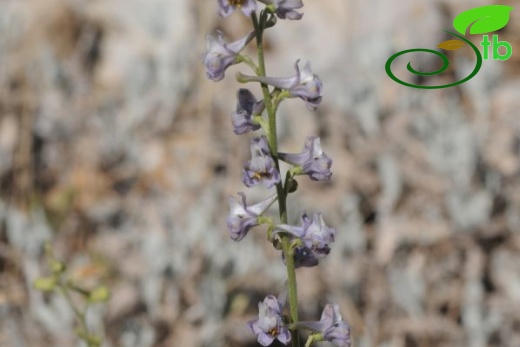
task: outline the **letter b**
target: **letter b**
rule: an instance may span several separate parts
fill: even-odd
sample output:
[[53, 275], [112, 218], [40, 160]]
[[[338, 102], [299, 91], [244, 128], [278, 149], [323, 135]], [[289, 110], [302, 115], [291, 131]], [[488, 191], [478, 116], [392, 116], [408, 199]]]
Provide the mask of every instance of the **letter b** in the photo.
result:
[[[499, 41], [498, 39], [498, 35], [493, 35], [492, 41], [493, 56], [493, 60], [499, 60], [504, 61], [510, 58], [512, 54], [512, 47], [510, 43], [506, 41]], [[499, 49], [501, 47], [506, 47], [506, 51], [504, 55], [500, 54]]]

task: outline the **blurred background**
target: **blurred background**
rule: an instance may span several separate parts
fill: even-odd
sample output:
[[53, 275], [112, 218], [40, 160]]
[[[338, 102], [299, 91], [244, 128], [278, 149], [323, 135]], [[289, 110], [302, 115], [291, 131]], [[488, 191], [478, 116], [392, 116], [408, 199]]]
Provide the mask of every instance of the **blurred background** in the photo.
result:
[[[257, 304], [266, 294], [279, 294], [286, 274], [279, 254], [266, 242], [263, 229], [255, 230], [238, 244], [230, 240], [225, 224], [228, 211], [227, 197], [245, 189], [241, 182], [241, 167], [248, 158], [250, 136], [234, 136], [229, 115], [236, 106], [236, 71], [250, 72], [238, 65], [229, 69], [225, 80], [217, 83], [205, 79], [202, 63], [206, 35], [221, 29], [229, 40], [237, 40], [251, 30], [250, 21], [239, 12], [225, 19], [218, 17], [216, 0], [4, 0], [0, 2], [0, 347], [77, 346], [73, 315], [62, 297], [40, 293], [30, 287], [33, 280], [48, 273], [42, 245], [49, 240], [76, 280], [107, 283], [113, 293], [109, 302], [89, 311], [89, 324], [106, 335], [105, 346], [246, 347], [258, 345], [244, 322], [257, 316]], [[477, 76], [462, 85], [440, 90], [420, 90], [397, 85], [384, 72], [385, 61], [396, 52], [412, 48], [433, 48], [450, 37], [444, 32], [458, 13], [493, 1], [405, 0], [304, 0], [303, 21], [281, 21], [266, 33], [268, 74], [275, 76], [292, 76], [295, 59], [309, 60], [324, 84], [323, 101], [317, 112], [308, 111], [301, 100], [289, 100], [279, 108], [280, 148], [287, 152], [299, 152], [306, 135], [320, 135], [325, 152], [334, 160], [332, 182], [322, 184], [299, 178], [300, 189], [290, 196], [289, 220], [296, 224], [301, 211], [322, 212], [327, 223], [338, 230], [331, 254], [318, 267], [298, 270], [301, 318], [307, 320], [318, 319], [325, 303], [338, 302], [345, 319], [351, 322], [355, 347], [520, 346], [520, 111], [520, 9], [513, 10], [509, 24], [496, 34], [513, 46], [513, 56], [505, 62], [486, 60]], [[476, 63], [468, 47], [450, 53], [450, 70], [431, 79], [433, 85], [449, 83], [467, 76]], [[435, 56], [413, 55], [413, 66], [426, 71], [439, 68]], [[262, 188], [246, 190], [250, 202], [258, 201], [269, 194]], [[410, 55], [394, 62], [394, 70], [403, 72]], [[505, 0], [499, 3], [514, 6], [518, 2]]]

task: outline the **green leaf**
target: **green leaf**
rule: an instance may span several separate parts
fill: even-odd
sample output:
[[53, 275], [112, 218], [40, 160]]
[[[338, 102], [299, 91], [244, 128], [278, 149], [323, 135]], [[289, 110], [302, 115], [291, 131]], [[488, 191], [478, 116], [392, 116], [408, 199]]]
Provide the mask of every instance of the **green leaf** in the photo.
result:
[[463, 47], [466, 44], [462, 41], [458, 40], [447, 40], [440, 43], [439, 43], [437, 47], [446, 50], [457, 50]]
[[498, 30], [506, 26], [509, 20], [509, 12], [515, 8], [503, 5], [489, 5], [475, 8], [462, 12], [454, 19], [453, 24], [454, 28], [460, 33], [464, 35], [466, 34], [466, 30], [470, 27], [470, 34], [484, 34]]

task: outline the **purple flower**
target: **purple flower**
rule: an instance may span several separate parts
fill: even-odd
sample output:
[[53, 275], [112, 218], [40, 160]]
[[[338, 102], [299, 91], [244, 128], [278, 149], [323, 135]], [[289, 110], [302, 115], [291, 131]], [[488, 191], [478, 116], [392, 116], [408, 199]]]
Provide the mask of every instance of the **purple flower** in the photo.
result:
[[277, 169], [274, 161], [270, 154], [266, 137], [262, 135], [261, 137], [255, 138], [251, 140], [251, 160], [244, 165], [243, 174], [243, 182], [247, 187], [251, 187], [261, 183], [263, 183], [266, 188], [271, 188], [280, 181], [280, 175]]
[[237, 63], [236, 57], [245, 47], [251, 40], [255, 36], [253, 31], [241, 39], [231, 43], [227, 43], [223, 38], [223, 33], [217, 30], [217, 37], [215, 38], [209, 34], [207, 37], [207, 52], [204, 57], [204, 64], [206, 68], [206, 76], [215, 82], [223, 79], [225, 75], [225, 70], [230, 66]]
[[232, 120], [235, 134], [244, 134], [250, 131], [254, 131], [260, 129], [260, 124], [255, 124], [252, 119], [252, 115], [261, 114], [265, 107], [263, 101], [258, 102], [253, 94], [247, 89], [240, 89], [237, 93], [238, 101], [237, 105], [236, 110], [232, 115]]
[[296, 326], [306, 328], [321, 333], [322, 339], [331, 342], [338, 347], [350, 347], [351, 343], [351, 327], [344, 321], [343, 321], [337, 304], [327, 304], [323, 311], [320, 321], [316, 322], [302, 322], [296, 323]]
[[[313, 267], [318, 265], [318, 258], [314, 254], [308, 247], [304, 246], [300, 246], [295, 248], [294, 253], [294, 264], [295, 268], [306, 267]], [[285, 256], [282, 252], [282, 258], [285, 263]]]
[[283, 325], [282, 316], [281, 317], [283, 306], [274, 295], [270, 295], [265, 298], [263, 302], [259, 303], [259, 317], [247, 323], [255, 335], [256, 333], [258, 343], [264, 346], [269, 346], [276, 338], [285, 345], [289, 343], [291, 338], [289, 330]]
[[320, 322], [322, 322], [322, 329], [320, 329], [325, 340], [329, 341], [338, 347], [349, 347], [351, 344], [351, 329], [349, 325], [343, 320], [337, 304], [331, 305], [332, 304], [327, 304], [324, 309], [321, 317]]
[[254, 205], [248, 206], [246, 202], [246, 195], [242, 192], [237, 193], [241, 196], [241, 204], [231, 197], [229, 198], [230, 212], [227, 219], [227, 226], [232, 240], [239, 241], [244, 238], [252, 227], [259, 225], [258, 217], [264, 213], [277, 198], [276, 194]]
[[298, 20], [304, 15], [294, 10], [304, 7], [303, 6], [302, 0], [258, 0], [267, 5], [272, 5], [278, 18], [283, 19]]
[[323, 152], [320, 142], [320, 138], [316, 137], [308, 137], [305, 141], [304, 148], [302, 152], [298, 154], [279, 153], [279, 158], [284, 161], [293, 165], [300, 166], [303, 173], [309, 175], [311, 180], [318, 181], [330, 180], [331, 175], [332, 173], [330, 169], [333, 161]]
[[241, 10], [245, 15], [249, 17], [256, 9], [256, 0], [217, 0], [219, 7], [219, 14], [224, 17], [229, 16], [237, 8]]
[[321, 93], [322, 83], [318, 76], [312, 73], [309, 61], [301, 70], [299, 66], [299, 60], [297, 60], [295, 64], [296, 75], [294, 77], [280, 78], [257, 76], [248, 76], [240, 73], [236, 76], [240, 82], [258, 82], [267, 84], [278, 88], [287, 90], [291, 97], [298, 97], [305, 101], [308, 108], [312, 110], [316, 109], [322, 99]]
[[295, 261], [300, 257], [300, 262], [307, 262], [312, 264], [312, 257], [318, 259], [324, 257], [331, 252], [329, 244], [334, 241], [335, 229], [326, 226], [321, 213], [314, 214], [312, 219], [304, 212], [301, 217], [301, 226], [295, 226], [284, 224], [276, 225], [277, 232], [286, 232], [297, 238], [301, 239], [303, 249], [295, 253]]

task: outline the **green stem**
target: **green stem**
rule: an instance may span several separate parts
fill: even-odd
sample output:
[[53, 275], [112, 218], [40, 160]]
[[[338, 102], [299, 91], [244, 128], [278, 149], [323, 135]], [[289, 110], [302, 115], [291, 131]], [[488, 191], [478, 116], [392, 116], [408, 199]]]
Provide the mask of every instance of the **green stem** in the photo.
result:
[[238, 55], [236, 59], [237, 59], [237, 62], [243, 62], [251, 68], [256, 75], [258, 72], [258, 68], [254, 62], [249, 56], [245, 55]]
[[82, 327], [83, 329], [84, 327], [85, 320], [84, 316], [79, 310], [74, 303], [66, 287], [61, 283], [59, 283], [58, 287], [60, 292], [67, 302], [67, 303], [72, 310], [78, 321]]
[[87, 326], [85, 314], [80, 311], [74, 303], [69, 293], [67, 285], [63, 284], [60, 279], [58, 285], [58, 289], [62, 295], [65, 299], [67, 303], [72, 310], [79, 324], [81, 334], [77, 335], [86, 342], [89, 347], [98, 347], [99, 345], [90, 339], [90, 333]]
[[[288, 294], [291, 323], [299, 322], [298, 311], [297, 286], [293, 251], [290, 246], [289, 236], [285, 235], [281, 237], [283, 250], [286, 266], [288, 285]], [[264, 99], [264, 102], [268, 116], [269, 130], [267, 134], [268, 141], [271, 153], [278, 171], [280, 172], [278, 156], [278, 152], [276, 122], [276, 108], [271, 97], [268, 86], [261, 82], [261, 87]], [[256, 36], [258, 59], [258, 76], [266, 76], [266, 72], [263, 45], [263, 26], [266, 19], [266, 15], [264, 11], [259, 23], [257, 15], [253, 11], [252, 18]], [[286, 204], [287, 194], [281, 181], [276, 185], [281, 223], [287, 223], [287, 208]], [[298, 330], [291, 330], [293, 347], [300, 347]]]
[[305, 347], [310, 347], [314, 341], [314, 335], [310, 335], [305, 345]]

